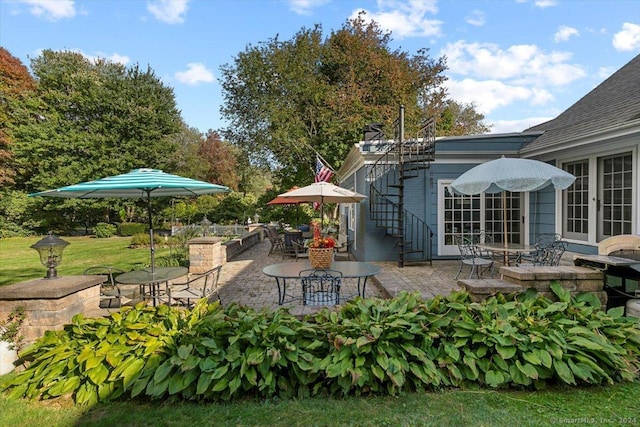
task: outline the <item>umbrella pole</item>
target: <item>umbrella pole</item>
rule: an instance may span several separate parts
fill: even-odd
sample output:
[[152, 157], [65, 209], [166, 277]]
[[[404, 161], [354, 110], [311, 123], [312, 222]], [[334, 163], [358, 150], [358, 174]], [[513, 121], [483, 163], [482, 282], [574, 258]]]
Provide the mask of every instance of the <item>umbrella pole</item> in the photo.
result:
[[[506, 191], [503, 190], [502, 195], [503, 220], [503, 245], [506, 249], [508, 245], [508, 233], [507, 216], [506, 195]], [[504, 260], [503, 258], [504, 265], [508, 265], [508, 253], [505, 249], [504, 254]]]
[[152, 219], [151, 203], [151, 199], [150, 190], [146, 190], [147, 191], [148, 209], [148, 216], [149, 230], [150, 242], [151, 264], [151, 273], [153, 274], [155, 271], [155, 252], [154, 239]]

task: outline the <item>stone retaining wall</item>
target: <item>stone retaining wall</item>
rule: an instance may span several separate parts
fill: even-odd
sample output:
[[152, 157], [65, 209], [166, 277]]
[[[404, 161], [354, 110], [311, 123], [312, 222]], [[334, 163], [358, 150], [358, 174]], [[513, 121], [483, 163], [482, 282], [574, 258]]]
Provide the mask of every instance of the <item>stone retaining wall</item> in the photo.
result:
[[188, 243], [189, 249], [189, 273], [202, 273], [220, 265], [224, 265], [227, 261], [232, 259], [254, 245], [263, 240], [263, 231], [258, 229], [238, 238], [222, 243], [222, 239], [217, 237], [204, 237], [191, 239]]
[[521, 267], [500, 267], [501, 279], [477, 279], [459, 280], [458, 284], [471, 294], [472, 298], [477, 301], [484, 299], [499, 292], [504, 293], [520, 292], [530, 288], [536, 289], [540, 295], [553, 300], [558, 300], [550, 288], [551, 282], [557, 282], [573, 296], [581, 292], [589, 292], [594, 294], [602, 303], [603, 310], [606, 306], [607, 295], [604, 289], [604, 276], [603, 272], [584, 267], [570, 266], [525, 266]]

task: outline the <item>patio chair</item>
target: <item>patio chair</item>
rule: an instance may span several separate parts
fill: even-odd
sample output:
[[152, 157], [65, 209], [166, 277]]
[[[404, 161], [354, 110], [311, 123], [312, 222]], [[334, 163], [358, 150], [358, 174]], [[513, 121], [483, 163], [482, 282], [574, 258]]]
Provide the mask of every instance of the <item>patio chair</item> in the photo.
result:
[[284, 240], [282, 236], [278, 235], [277, 231], [273, 228], [268, 226], [263, 226], [265, 233], [271, 244], [271, 247], [268, 254], [270, 255], [275, 252], [278, 251], [282, 253], [284, 258]]
[[335, 249], [334, 260], [339, 261], [349, 261], [350, 259], [350, 255], [351, 247], [353, 243], [353, 240], [347, 240], [345, 243]]
[[113, 308], [111, 303], [115, 302], [118, 304], [114, 307], [120, 307], [130, 301], [131, 299], [122, 295], [122, 292], [115, 280], [115, 276], [116, 276], [125, 272], [123, 270], [109, 266], [93, 266], [86, 269], [83, 273], [83, 275], [99, 275], [106, 276], [106, 281], [101, 284], [100, 291], [100, 305], [102, 308], [103, 302], [107, 302], [107, 308]]
[[211, 303], [211, 298], [215, 295], [220, 303], [222, 302], [219, 292], [218, 284], [222, 266], [220, 265], [202, 273], [189, 274], [186, 281], [170, 283], [167, 288], [168, 299], [170, 304], [176, 303], [179, 305], [189, 308], [193, 306], [192, 300], [198, 300], [202, 298], [207, 298]]
[[301, 241], [297, 241], [295, 240], [291, 242], [294, 249], [294, 253], [296, 261], [298, 261], [298, 259], [308, 259], [309, 255], [307, 249]]
[[[556, 233], [543, 233], [537, 235], [534, 245], [536, 249], [535, 252], [528, 254], [521, 254], [517, 260], [516, 265], [553, 265], [548, 262], [555, 262], [554, 256], [551, 255], [552, 252], [556, 252], [561, 248], [566, 248], [561, 240], [561, 236]], [[557, 260], [558, 264], [564, 250], [563, 249]], [[551, 256], [552, 260], [546, 260]]]
[[342, 281], [342, 273], [338, 271], [327, 269], [308, 269], [300, 272], [299, 275], [301, 282], [303, 297], [303, 305], [308, 306], [333, 306], [339, 304], [340, 289]]
[[478, 278], [481, 278], [482, 274], [487, 271], [491, 271], [491, 278], [493, 275], [493, 266], [494, 262], [493, 258], [481, 253], [476, 246], [477, 242], [473, 236], [465, 236], [455, 235], [454, 239], [460, 251], [460, 266], [458, 272], [454, 278], [457, 279], [465, 266], [469, 266], [470, 270], [469, 279], [471, 279], [475, 273]]

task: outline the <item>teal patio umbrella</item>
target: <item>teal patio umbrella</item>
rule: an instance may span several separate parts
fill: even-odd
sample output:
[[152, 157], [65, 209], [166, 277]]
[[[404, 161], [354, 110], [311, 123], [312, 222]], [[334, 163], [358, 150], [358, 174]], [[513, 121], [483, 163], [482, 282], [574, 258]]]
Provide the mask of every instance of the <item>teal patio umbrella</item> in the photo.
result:
[[142, 168], [133, 170], [128, 173], [104, 178], [31, 194], [29, 196], [57, 197], [62, 198], [137, 198], [146, 199], [148, 206], [148, 218], [150, 239], [151, 261], [152, 273], [155, 269], [155, 252], [152, 220], [151, 197], [196, 196], [230, 191], [228, 187], [166, 173], [156, 169]]

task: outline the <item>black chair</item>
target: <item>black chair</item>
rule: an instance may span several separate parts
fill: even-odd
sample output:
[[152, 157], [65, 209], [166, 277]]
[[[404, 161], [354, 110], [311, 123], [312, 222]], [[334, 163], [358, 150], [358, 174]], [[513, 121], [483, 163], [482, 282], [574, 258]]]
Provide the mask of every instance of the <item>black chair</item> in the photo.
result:
[[455, 279], [457, 279], [466, 265], [470, 268], [469, 280], [471, 279], [475, 273], [478, 278], [481, 278], [482, 274], [487, 271], [491, 271], [491, 276], [493, 276], [493, 266], [494, 262], [493, 258], [481, 253], [476, 246], [477, 242], [475, 236], [467, 236], [455, 235], [454, 239], [460, 251], [460, 267]]
[[326, 269], [308, 269], [300, 272], [299, 275], [301, 282], [303, 297], [303, 305], [308, 306], [333, 306], [339, 304], [340, 294], [340, 289], [342, 281], [342, 273], [338, 271]]
[[170, 304], [176, 303], [185, 307], [193, 307], [191, 300], [198, 300], [202, 298], [207, 298], [210, 302], [213, 295], [217, 297], [218, 301], [222, 302], [219, 292], [219, 279], [222, 266], [218, 266], [202, 273], [189, 274], [186, 281], [170, 283], [167, 287], [168, 300]]
[[130, 301], [132, 299], [123, 296], [120, 288], [115, 280], [115, 276], [116, 276], [125, 272], [123, 270], [109, 266], [93, 266], [86, 269], [83, 273], [85, 275], [99, 275], [106, 276], [106, 281], [101, 284], [100, 291], [100, 307], [106, 300], [108, 308], [112, 308], [112, 302], [118, 302], [116, 307], [120, 307]]

